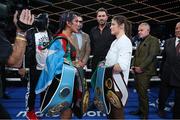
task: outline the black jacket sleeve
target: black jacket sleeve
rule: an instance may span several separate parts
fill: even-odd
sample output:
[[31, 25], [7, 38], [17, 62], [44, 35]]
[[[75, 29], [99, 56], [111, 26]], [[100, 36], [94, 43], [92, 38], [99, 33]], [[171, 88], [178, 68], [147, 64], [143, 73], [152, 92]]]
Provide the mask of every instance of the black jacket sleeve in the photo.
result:
[[0, 30], [0, 65], [5, 64], [7, 61], [13, 50], [12, 47], [11, 43], [8, 41], [4, 33]]

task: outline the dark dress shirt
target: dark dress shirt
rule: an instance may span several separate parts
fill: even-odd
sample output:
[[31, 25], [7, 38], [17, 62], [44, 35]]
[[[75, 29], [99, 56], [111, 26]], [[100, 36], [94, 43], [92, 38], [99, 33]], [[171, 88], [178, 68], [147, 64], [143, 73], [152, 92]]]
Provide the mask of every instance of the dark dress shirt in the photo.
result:
[[103, 56], [105, 57], [109, 49], [111, 44], [113, 41], [114, 39], [115, 41], [115, 36], [111, 35], [110, 25], [108, 23], [102, 31], [101, 32], [97, 25], [96, 27], [95, 27], [91, 29], [90, 36], [91, 50], [91, 54], [95, 56]]

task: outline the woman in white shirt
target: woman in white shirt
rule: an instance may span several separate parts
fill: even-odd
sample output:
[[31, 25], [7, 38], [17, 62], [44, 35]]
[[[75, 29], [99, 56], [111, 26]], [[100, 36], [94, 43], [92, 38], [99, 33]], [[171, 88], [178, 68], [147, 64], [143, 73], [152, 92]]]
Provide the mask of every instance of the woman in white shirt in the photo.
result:
[[[114, 84], [114, 89], [116, 93], [116, 95], [120, 97], [120, 93], [118, 88], [120, 88], [120, 81], [124, 79], [125, 84], [127, 85], [128, 81], [130, 65], [132, 52], [132, 44], [130, 39], [131, 31], [131, 25], [125, 16], [115, 16], [112, 20], [110, 30], [111, 28], [111, 34], [115, 35], [116, 37], [116, 38], [111, 45], [111, 46], [106, 56], [106, 58], [105, 65], [109, 67], [112, 66], [113, 66], [113, 75], [115, 74], [119, 74], [121, 71], [123, 74], [124, 78], [120, 77], [120, 79], [115, 79], [116, 84], [117, 82], [117, 86], [115, 85]], [[124, 119], [123, 108], [118, 109], [112, 105], [111, 106], [111, 111], [109, 115], [108, 114], [108, 118], [113, 119]]]

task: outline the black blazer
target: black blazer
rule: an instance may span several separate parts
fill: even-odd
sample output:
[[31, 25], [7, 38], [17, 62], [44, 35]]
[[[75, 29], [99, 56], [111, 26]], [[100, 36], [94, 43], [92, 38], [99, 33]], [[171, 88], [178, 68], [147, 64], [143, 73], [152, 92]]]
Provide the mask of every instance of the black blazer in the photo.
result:
[[162, 77], [165, 80], [169, 81], [171, 83], [169, 84], [177, 87], [180, 87], [180, 53], [177, 57], [176, 53], [175, 42], [176, 39], [174, 38], [172, 38], [165, 41], [165, 42], [163, 54], [163, 57], [165, 61], [163, 66]]

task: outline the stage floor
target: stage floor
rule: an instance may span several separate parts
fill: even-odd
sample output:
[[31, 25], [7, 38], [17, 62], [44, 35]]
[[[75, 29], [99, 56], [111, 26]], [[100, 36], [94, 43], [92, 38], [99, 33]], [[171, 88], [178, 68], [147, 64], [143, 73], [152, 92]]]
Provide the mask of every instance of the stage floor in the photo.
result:
[[[11, 98], [12, 99], [0, 99], [1, 104], [3, 105], [10, 115], [12, 119], [26, 119], [25, 105], [25, 101], [26, 87], [22, 87], [18, 86], [19, 87], [13, 87], [11, 86], [6, 89], [6, 90]], [[141, 119], [137, 116], [134, 116], [129, 114], [130, 111], [138, 109], [137, 108], [137, 104], [138, 104], [136, 91], [132, 88], [134, 87], [129, 87], [129, 96], [127, 104], [124, 110], [125, 115], [125, 119]], [[149, 96], [150, 100], [149, 102], [150, 108], [149, 115], [149, 119], [160, 119], [158, 115], [157, 114], [157, 101], [159, 90], [158, 86], [152, 86], [150, 90], [149, 91]], [[106, 119], [106, 115], [101, 113], [101, 112], [96, 109], [94, 110], [90, 110], [85, 113], [83, 119]], [[37, 96], [36, 101], [36, 113], [38, 117], [42, 120], [43, 119], [59, 119], [59, 116], [55, 116], [51, 117], [46, 115], [39, 112], [39, 96]], [[165, 109], [167, 112], [167, 119], [172, 117], [172, 112], [173, 100], [173, 96], [172, 94], [168, 100], [168, 101], [167, 105]], [[90, 99], [90, 104], [92, 104], [93, 99], [93, 95], [92, 93]], [[77, 119], [77, 117], [73, 116], [73, 119]], [[92, 92], [92, 90], [90, 88], [91, 94]]]

